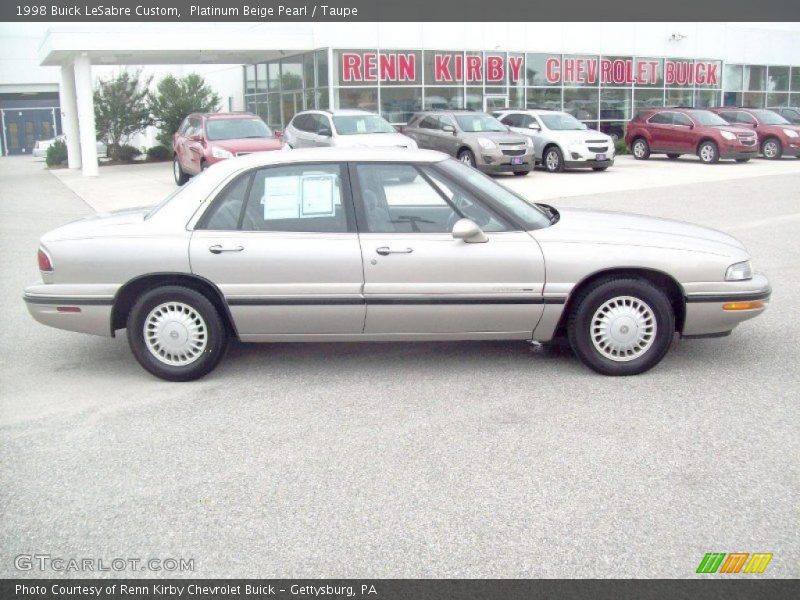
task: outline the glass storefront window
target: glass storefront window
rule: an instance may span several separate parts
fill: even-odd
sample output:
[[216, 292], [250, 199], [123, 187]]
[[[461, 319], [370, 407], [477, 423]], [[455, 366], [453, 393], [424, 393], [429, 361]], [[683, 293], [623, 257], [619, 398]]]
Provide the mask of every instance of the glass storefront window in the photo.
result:
[[560, 79], [564, 86], [571, 87], [596, 87], [599, 85], [600, 75], [599, 71], [600, 65], [598, 56], [594, 55], [564, 55], [561, 61], [560, 70]]
[[791, 68], [791, 90], [794, 92], [800, 92], [800, 66], [796, 66]]
[[464, 91], [462, 87], [425, 87], [424, 107], [426, 110], [441, 109], [464, 109]]
[[280, 94], [274, 93], [270, 93], [268, 96], [267, 106], [268, 104], [268, 117], [267, 124], [271, 127], [280, 129], [282, 125], [280, 102]]
[[789, 100], [791, 96], [787, 93], [768, 93], [767, 96], [767, 107], [783, 107], [790, 106]]
[[514, 108], [521, 109], [525, 108], [526, 104], [526, 92], [525, 88], [521, 87], [511, 87], [509, 91], [509, 100], [508, 104], [509, 108]]
[[483, 111], [483, 89], [481, 88], [468, 87], [466, 90], [466, 107], [468, 110]]
[[369, 88], [339, 88], [335, 90], [335, 101], [334, 105], [336, 109], [345, 108], [359, 109], [377, 112], [378, 108], [377, 87], [371, 87]]
[[506, 53], [487, 52], [483, 60], [482, 73], [485, 84], [485, 92], [492, 94], [507, 94], [508, 70], [508, 63]]
[[298, 90], [303, 88], [303, 73], [302, 56], [286, 58], [281, 60], [281, 73], [282, 91]]
[[752, 108], [764, 108], [766, 94], [762, 93], [746, 92], [742, 94], [741, 105], [745, 107]]
[[526, 104], [526, 108], [531, 109], [562, 110], [562, 90], [559, 88], [529, 88], [527, 91]]
[[634, 109], [640, 109], [651, 108], [664, 106], [664, 93], [663, 89], [644, 89], [636, 88], [634, 91]]
[[[561, 55], [557, 55], [534, 53], [528, 53], [526, 56], [525, 81], [528, 86], [560, 86], [560, 69]], [[547, 72], [548, 59], [552, 59], [550, 62], [550, 71], [553, 81], [548, 81]], [[555, 74], [559, 74], [558, 79]], [[558, 70], [555, 68], [558, 64]]]
[[408, 122], [414, 113], [422, 109], [422, 87], [382, 87], [380, 96], [381, 102], [381, 113], [384, 118], [391, 123], [404, 123]]
[[764, 91], [766, 88], [766, 67], [762, 66], [746, 66], [744, 68], [744, 83], [743, 90], [750, 91]]
[[314, 53], [309, 53], [304, 55], [303, 56], [303, 79], [305, 88], [315, 88], [315, 82]]
[[315, 91], [316, 97], [317, 107], [320, 109], [329, 109], [329, 94], [327, 88], [322, 88]]
[[705, 108], [715, 107], [719, 105], [719, 92], [715, 90], [709, 90], [704, 89], [695, 91], [695, 106]]
[[305, 110], [317, 109], [316, 100], [315, 90], [311, 89], [304, 92], [304, 106]]
[[249, 65], [245, 67], [245, 87], [246, 93], [256, 93], [256, 67], [253, 65]]
[[280, 91], [280, 65], [278, 61], [274, 61], [267, 64], [269, 85], [269, 90], [272, 92]]
[[599, 89], [564, 88], [563, 93], [563, 100], [564, 110], [574, 116], [580, 121], [595, 120], [598, 118], [598, 111]]
[[600, 95], [600, 120], [627, 120], [631, 118], [632, 93], [632, 89], [602, 89]]
[[424, 82], [426, 86], [435, 85], [441, 85], [449, 83], [463, 83], [463, 61], [464, 57], [463, 52], [453, 52], [433, 50], [426, 50], [424, 53]]
[[327, 50], [321, 50], [316, 52], [316, 61], [317, 87], [324, 87], [328, 85], [328, 54]]
[[768, 72], [768, 85], [767, 90], [780, 92], [789, 90], [790, 80], [790, 71], [789, 67], [769, 67]]
[[724, 77], [723, 84], [726, 91], [738, 91], [743, 89], [743, 65], [737, 64], [726, 64], [724, 70]]
[[265, 62], [261, 64], [256, 65], [256, 85], [257, 91], [262, 92], [268, 91], [267, 70], [267, 66]]
[[664, 62], [662, 58], [646, 57], [637, 57], [634, 62], [634, 73], [636, 78], [635, 85], [637, 88], [642, 87], [664, 87]]
[[634, 62], [632, 57], [616, 56], [602, 56], [599, 63], [599, 81], [601, 86], [606, 87], [628, 87], [632, 85], [636, 74], [634, 70]]
[[678, 106], [689, 107], [693, 106], [693, 93], [692, 89], [684, 89], [679, 88], [675, 89], [667, 89], [665, 96], [665, 106], [669, 106], [678, 107]]
[[601, 122], [599, 130], [615, 139], [624, 139], [625, 133], [626, 121], [609, 121], [607, 122]]

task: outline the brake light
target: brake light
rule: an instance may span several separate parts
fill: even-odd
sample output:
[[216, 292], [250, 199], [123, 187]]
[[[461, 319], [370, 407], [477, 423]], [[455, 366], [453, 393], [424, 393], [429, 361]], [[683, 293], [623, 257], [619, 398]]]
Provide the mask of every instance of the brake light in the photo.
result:
[[48, 272], [53, 271], [53, 266], [49, 256], [42, 248], [39, 248], [37, 256], [38, 262], [38, 266], [41, 271], [46, 271]]

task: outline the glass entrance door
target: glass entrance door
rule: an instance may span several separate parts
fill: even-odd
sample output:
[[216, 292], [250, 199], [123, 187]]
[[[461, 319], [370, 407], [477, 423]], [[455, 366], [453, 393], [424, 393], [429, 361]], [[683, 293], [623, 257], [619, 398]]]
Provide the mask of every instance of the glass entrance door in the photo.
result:
[[484, 95], [484, 112], [491, 113], [495, 111], [504, 109], [508, 107], [508, 95]]

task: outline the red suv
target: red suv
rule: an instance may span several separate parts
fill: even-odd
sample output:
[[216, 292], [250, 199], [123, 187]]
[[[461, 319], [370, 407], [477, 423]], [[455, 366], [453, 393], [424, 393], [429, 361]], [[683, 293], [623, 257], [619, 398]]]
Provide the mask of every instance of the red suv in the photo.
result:
[[703, 109], [681, 108], [642, 109], [628, 125], [625, 140], [635, 159], [644, 160], [654, 153], [665, 154], [671, 159], [676, 159], [683, 154], [696, 154], [702, 162], [709, 164], [718, 162], [721, 158], [745, 162], [757, 155], [758, 149], [756, 136], [753, 130], [733, 126], [712, 112]]
[[761, 153], [766, 159], [780, 159], [784, 154], [786, 155], [800, 158], [800, 126], [794, 125], [784, 117], [771, 110], [765, 109], [739, 108], [723, 107], [711, 109], [721, 117], [732, 124], [754, 130], [758, 137]]
[[173, 137], [173, 170], [176, 183], [182, 185], [187, 182], [190, 176], [197, 174], [212, 164], [222, 160], [256, 152], [282, 149], [282, 142], [260, 117], [248, 112], [234, 113], [194, 113], [187, 116]]

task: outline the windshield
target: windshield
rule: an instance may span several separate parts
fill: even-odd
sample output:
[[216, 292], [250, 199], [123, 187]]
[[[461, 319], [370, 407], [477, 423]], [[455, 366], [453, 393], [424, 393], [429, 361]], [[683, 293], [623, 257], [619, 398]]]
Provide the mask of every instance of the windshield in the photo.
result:
[[208, 119], [206, 126], [208, 139], [212, 141], [251, 138], [268, 138], [274, 136], [269, 127], [259, 118], [226, 119]]
[[484, 114], [476, 114], [474, 115], [456, 115], [455, 117], [460, 129], [465, 132], [506, 132], [507, 128], [494, 117]]
[[436, 164], [436, 168], [441, 170], [450, 178], [477, 191], [483, 195], [488, 197], [497, 204], [499, 208], [510, 214], [523, 224], [529, 230], [545, 228], [551, 224], [550, 218], [543, 210], [507, 189], [479, 171], [458, 161], [450, 159]]
[[333, 120], [337, 133], [341, 135], [376, 134], [396, 133], [395, 128], [379, 115], [366, 114], [364, 115], [334, 116]]
[[557, 131], [572, 130], [581, 130], [586, 128], [581, 122], [571, 115], [567, 113], [554, 113], [552, 114], [539, 114], [539, 117], [548, 129]]
[[197, 178], [193, 176], [187, 183], [182, 186], [178, 187], [171, 192], [160, 202], [151, 208], [144, 218], [146, 220], [150, 218], [166, 205], [177, 195], [181, 192], [189, 188], [193, 182], [197, 180]]
[[783, 117], [771, 111], [767, 110], [760, 110], [755, 112], [756, 116], [763, 124], [770, 125], [784, 125], [791, 123]]
[[691, 113], [691, 115], [695, 122], [704, 126], [729, 126], [730, 124], [718, 115], [709, 111], [695, 111]]

